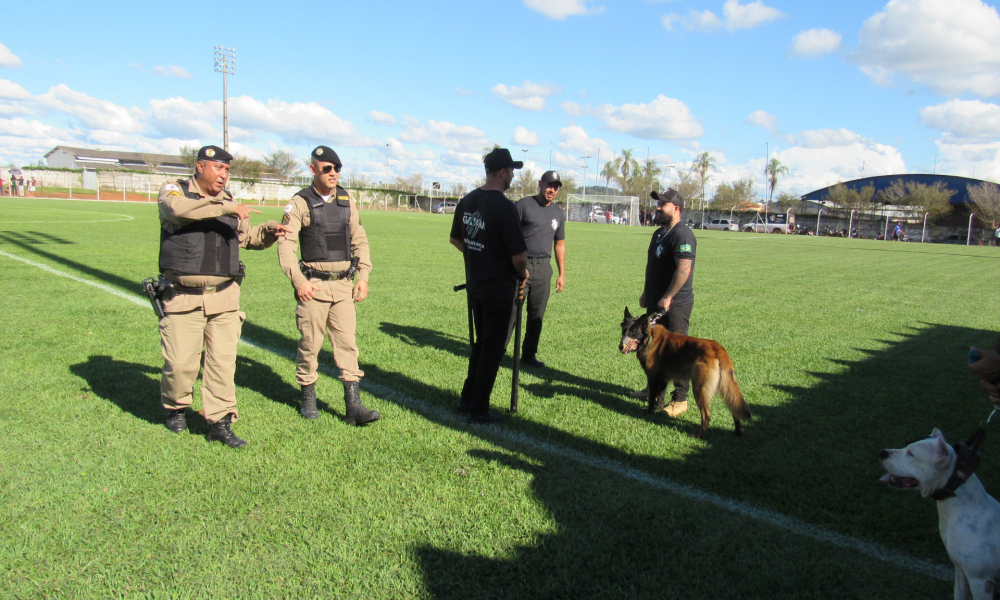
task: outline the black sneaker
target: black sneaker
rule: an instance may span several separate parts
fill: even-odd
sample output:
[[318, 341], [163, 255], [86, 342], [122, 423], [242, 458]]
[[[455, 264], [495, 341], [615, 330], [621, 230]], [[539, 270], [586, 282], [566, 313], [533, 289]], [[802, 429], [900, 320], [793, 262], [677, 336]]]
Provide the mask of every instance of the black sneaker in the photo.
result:
[[539, 360], [535, 357], [526, 357], [521, 359], [521, 364], [525, 366], [537, 368], [545, 368], [545, 363]]
[[471, 414], [468, 418], [469, 423], [488, 424], [500, 423], [504, 421], [504, 417], [491, 411], [485, 412], [487, 413]]
[[165, 421], [166, 427], [171, 431], [178, 434], [186, 430], [188, 427], [186, 420], [184, 409], [179, 409], [177, 410], [168, 410], [168, 414]]

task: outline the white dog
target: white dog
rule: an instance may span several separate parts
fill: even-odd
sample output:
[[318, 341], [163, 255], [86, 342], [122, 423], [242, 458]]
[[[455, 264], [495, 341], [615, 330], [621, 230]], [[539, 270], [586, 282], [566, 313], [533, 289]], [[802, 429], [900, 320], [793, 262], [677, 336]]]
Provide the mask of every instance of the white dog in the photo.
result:
[[[1000, 504], [987, 493], [977, 477], [973, 474], [954, 490], [954, 496], [937, 500], [939, 519], [939, 531], [949, 556], [955, 566], [955, 579], [954, 594], [956, 599], [992, 600], [995, 590], [1000, 588]], [[938, 429], [934, 429], [930, 437], [913, 443], [901, 449], [881, 450], [880, 455], [881, 463], [888, 473], [880, 479], [900, 489], [919, 489], [924, 497], [931, 496], [946, 486], [955, 469], [957, 454]]]

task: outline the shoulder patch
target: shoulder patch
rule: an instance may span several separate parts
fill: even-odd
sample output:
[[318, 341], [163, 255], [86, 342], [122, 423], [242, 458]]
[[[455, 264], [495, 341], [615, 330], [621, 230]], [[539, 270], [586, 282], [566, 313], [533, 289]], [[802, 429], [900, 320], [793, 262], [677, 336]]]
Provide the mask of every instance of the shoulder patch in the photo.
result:
[[293, 202], [289, 202], [286, 206], [284, 210], [287, 213], [292, 211], [294, 207], [294, 203]]
[[178, 191], [172, 191], [167, 194], [168, 197], [177, 196], [181, 196], [180, 192]]
[[164, 189], [179, 192], [180, 188], [175, 184], [171, 183], [168, 183], [164, 185]]
[[692, 245], [690, 244], [683, 244], [679, 247], [680, 252], [691, 252], [692, 250]]

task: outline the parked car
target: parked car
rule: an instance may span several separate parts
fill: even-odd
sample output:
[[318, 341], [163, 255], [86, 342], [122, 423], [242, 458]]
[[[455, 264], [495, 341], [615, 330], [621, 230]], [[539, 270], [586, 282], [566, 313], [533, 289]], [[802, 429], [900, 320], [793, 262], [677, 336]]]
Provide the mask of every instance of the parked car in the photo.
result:
[[714, 219], [709, 223], [705, 223], [704, 229], [708, 230], [735, 231], [739, 231], [739, 225], [737, 222], [726, 219]]
[[441, 214], [446, 213], [454, 213], [457, 206], [457, 202], [453, 201], [447, 201], [439, 203], [432, 208], [432, 212]]
[[930, 241], [936, 243], [963, 245], [982, 245], [982, 241], [976, 236], [972, 236], [970, 241], [967, 234], [952, 234], [945, 237], [932, 238]]
[[746, 223], [741, 226], [743, 231], [747, 232], [766, 233], [780, 234], [793, 233], [795, 229], [795, 216], [791, 215], [786, 219], [786, 214], [780, 213], [768, 215], [766, 221], [761, 213], [757, 213], [750, 222]]

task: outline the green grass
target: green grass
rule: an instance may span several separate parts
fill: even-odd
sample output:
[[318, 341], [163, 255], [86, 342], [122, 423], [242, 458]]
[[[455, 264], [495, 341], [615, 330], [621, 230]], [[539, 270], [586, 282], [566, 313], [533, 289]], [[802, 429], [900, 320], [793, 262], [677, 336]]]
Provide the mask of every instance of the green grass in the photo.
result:
[[[717, 399], [707, 439], [691, 439], [699, 421], [694, 409], [677, 420], [645, 414], [642, 402], [626, 397], [643, 379], [635, 359], [616, 352], [622, 311], [637, 304], [650, 229], [569, 223], [567, 289], [551, 298], [539, 355], [551, 368], [521, 373], [520, 412], [499, 428], [470, 427], [450, 417], [467, 365], [465, 297], [450, 290], [463, 278], [460, 255], [447, 242], [451, 216], [364, 211], [375, 266], [369, 299], [359, 306], [359, 343], [366, 380], [399, 394], [364, 395], [365, 405], [382, 411], [383, 421], [361, 429], [344, 425], [341, 385], [327, 373], [317, 385], [325, 409], [316, 423], [299, 418], [292, 360], [297, 340], [291, 287], [278, 268], [275, 250], [243, 253], [249, 269], [241, 306], [249, 315], [242, 336], [268, 349], [242, 345], [236, 377], [241, 418], [234, 430], [251, 444], [241, 452], [206, 442], [201, 421], [183, 436], [166, 431], [158, 403], [159, 343], [152, 310], [0, 254], [0, 505], [0, 596], [16, 598], [581, 598], [743, 597], [766, 598], [941, 598], [952, 585], [547, 452], [513, 434], [605, 459], [938, 564], [949, 564], [938, 536], [934, 502], [881, 485], [877, 452], [941, 428], [952, 442], [967, 436], [987, 413], [988, 406], [964, 360], [969, 345], [989, 346], [995, 336], [997, 249], [700, 231], [691, 335], [719, 340], [733, 356], [741, 386], [756, 417], [740, 439], [732, 435], [732, 420]], [[155, 273], [158, 234], [155, 205], [0, 199], [0, 250], [138, 296], [138, 281]], [[988, 437], [978, 473], [989, 491], [1000, 485], [999, 442]], [[510, 389], [510, 358], [505, 359], [494, 393], [494, 404], [505, 408]], [[265, 208], [254, 220], [279, 217], [280, 209]]]

